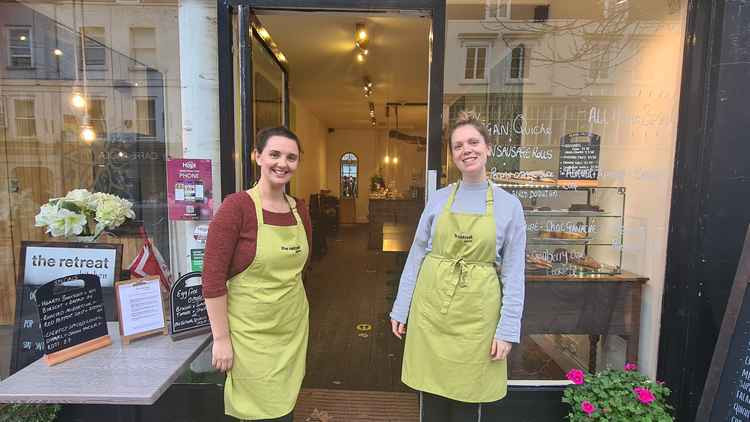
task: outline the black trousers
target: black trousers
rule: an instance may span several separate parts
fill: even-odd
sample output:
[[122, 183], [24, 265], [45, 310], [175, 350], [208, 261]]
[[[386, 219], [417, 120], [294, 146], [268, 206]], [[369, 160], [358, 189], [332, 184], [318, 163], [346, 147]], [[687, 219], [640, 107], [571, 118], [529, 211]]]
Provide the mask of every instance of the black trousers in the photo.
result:
[[482, 413], [482, 404], [478, 403], [467, 403], [458, 401], [424, 392], [419, 392], [420, 412], [420, 422], [483, 422]]
[[277, 418], [270, 419], [256, 420], [251, 421], [253, 422], [293, 422], [293, 410], [292, 412], [284, 416]]

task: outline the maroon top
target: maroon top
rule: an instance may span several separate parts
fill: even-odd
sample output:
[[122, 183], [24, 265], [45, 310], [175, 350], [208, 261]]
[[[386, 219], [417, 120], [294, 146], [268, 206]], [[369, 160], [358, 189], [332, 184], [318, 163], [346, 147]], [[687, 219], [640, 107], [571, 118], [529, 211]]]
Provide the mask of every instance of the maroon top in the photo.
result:
[[[205, 249], [202, 281], [203, 287], [203, 294], [205, 298], [213, 298], [222, 296], [227, 293], [226, 283], [230, 278], [246, 269], [255, 260], [258, 223], [253, 199], [246, 192], [242, 191], [227, 196], [210, 224]], [[265, 224], [276, 226], [295, 226], [296, 221], [292, 212], [284, 213], [275, 213], [263, 209], [263, 217]], [[296, 200], [298, 211], [307, 235], [308, 245], [311, 245], [311, 228], [309, 212], [302, 200]]]

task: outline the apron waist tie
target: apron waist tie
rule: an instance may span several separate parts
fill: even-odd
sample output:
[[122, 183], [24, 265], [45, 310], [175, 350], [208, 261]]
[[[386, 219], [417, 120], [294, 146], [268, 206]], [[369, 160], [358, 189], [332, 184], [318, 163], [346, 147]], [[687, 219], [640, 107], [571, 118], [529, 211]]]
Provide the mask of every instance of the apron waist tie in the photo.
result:
[[465, 275], [468, 271], [469, 265], [485, 266], [489, 267], [494, 266], [494, 262], [478, 261], [467, 260], [463, 258], [450, 258], [435, 254], [431, 254], [427, 255], [436, 259], [449, 262], [452, 266], [454, 271], [457, 272], [457, 277], [450, 284], [449, 291], [447, 292], [448, 296], [443, 302], [440, 310], [442, 314], [446, 314], [452, 302], [458, 287], [466, 287], [467, 285], [464, 280]]

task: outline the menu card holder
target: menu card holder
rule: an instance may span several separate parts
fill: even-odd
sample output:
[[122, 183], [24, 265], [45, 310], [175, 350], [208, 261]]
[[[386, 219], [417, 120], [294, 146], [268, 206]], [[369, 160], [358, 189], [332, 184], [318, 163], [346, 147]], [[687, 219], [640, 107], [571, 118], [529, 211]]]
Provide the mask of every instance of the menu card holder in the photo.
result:
[[160, 280], [158, 276], [149, 276], [142, 278], [137, 278], [124, 281], [120, 281], [115, 284], [115, 294], [120, 333], [123, 344], [127, 345], [134, 340], [153, 335], [167, 335], [167, 327], [165, 318], [160, 285]]
[[44, 361], [51, 366], [68, 360], [111, 344], [111, 339], [108, 334], [99, 276], [91, 274], [78, 274], [59, 278], [42, 285], [35, 293], [45, 352]]

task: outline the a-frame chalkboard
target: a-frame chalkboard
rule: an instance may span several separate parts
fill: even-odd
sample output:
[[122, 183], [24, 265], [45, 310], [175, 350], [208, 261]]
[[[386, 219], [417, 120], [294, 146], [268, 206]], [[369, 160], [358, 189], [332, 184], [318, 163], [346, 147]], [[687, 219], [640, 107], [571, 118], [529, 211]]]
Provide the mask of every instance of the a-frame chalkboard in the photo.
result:
[[750, 290], [747, 285], [750, 281], [750, 228], [746, 235], [743, 249], [716, 345], [698, 411], [695, 421], [750, 421]]

